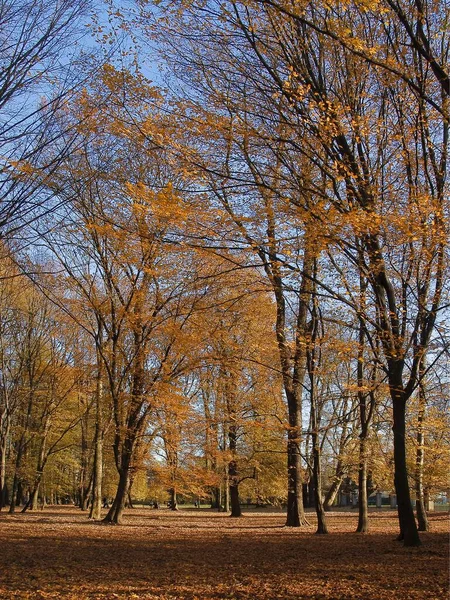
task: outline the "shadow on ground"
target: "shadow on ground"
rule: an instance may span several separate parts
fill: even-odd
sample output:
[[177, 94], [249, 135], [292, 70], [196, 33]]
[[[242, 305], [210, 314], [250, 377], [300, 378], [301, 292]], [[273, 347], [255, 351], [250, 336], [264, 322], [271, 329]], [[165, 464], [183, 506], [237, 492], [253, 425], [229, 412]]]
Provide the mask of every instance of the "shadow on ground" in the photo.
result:
[[432, 523], [436, 531], [423, 535], [423, 546], [409, 550], [395, 541], [396, 525], [394, 515], [373, 520], [373, 533], [363, 536], [351, 532], [357, 520], [334, 515], [329, 518], [333, 532], [328, 536], [314, 536], [314, 525], [304, 529], [284, 528], [282, 515], [257, 515], [233, 521], [224, 515], [218, 516], [162, 512], [157, 515], [144, 510], [134, 513], [123, 527], [111, 527], [87, 522], [72, 508], [0, 519], [0, 598], [94, 598], [191, 599], [240, 598], [244, 599], [279, 598], [320, 598], [417, 599], [445, 598], [448, 543], [447, 522], [444, 516], [436, 517]]

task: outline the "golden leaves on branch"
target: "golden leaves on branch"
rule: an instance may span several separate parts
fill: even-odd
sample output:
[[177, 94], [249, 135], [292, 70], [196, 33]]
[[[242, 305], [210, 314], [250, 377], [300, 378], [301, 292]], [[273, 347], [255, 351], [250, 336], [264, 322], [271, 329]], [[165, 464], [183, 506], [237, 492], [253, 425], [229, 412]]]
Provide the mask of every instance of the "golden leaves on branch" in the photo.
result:
[[154, 190], [148, 186], [141, 182], [134, 183], [126, 182], [125, 186], [126, 190], [132, 199], [132, 208], [138, 221], [142, 218], [151, 217], [157, 221], [173, 225], [182, 225], [185, 221], [189, 213], [180, 195], [175, 191], [171, 182], [168, 182], [162, 189]]

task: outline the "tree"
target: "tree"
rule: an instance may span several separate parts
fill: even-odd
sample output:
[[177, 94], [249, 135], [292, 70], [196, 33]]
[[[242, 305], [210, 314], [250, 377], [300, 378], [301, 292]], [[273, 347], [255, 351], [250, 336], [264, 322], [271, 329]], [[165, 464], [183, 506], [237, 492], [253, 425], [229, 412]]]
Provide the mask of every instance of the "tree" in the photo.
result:
[[[212, 106], [222, 102], [222, 112], [209, 121], [217, 126], [228, 111], [233, 118], [233, 127], [229, 127], [226, 177], [229, 182], [242, 183], [242, 172], [230, 169], [238, 164], [231, 149], [249, 123], [261, 149], [269, 138], [277, 161], [283, 165], [283, 182], [288, 175], [300, 193], [287, 196], [295, 207], [308, 211], [329, 251], [329, 259], [342, 281], [347, 281], [344, 295], [322, 278], [317, 282], [323, 292], [343, 302], [358, 315], [368, 339], [367, 322], [374, 328], [380, 346], [370, 345], [387, 376], [393, 406], [395, 474], [399, 513], [400, 537], [408, 545], [419, 544], [410, 498], [406, 465], [405, 434], [406, 405], [419, 381], [419, 364], [433, 333], [442, 302], [445, 246], [444, 212], [448, 135], [446, 79], [438, 67], [445, 68], [448, 45], [444, 38], [446, 12], [439, 15], [432, 6], [416, 5], [415, 16], [408, 11], [417, 26], [415, 34], [403, 19], [399, 3], [391, 10], [386, 23], [374, 12], [362, 8], [353, 13], [347, 8], [307, 5], [299, 8], [267, 2], [243, 3], [230, 2], [226, 5], [191, 3], [180, 11], [189, 27], [195, 28], [195, 19], [202, 18], [202, 38], [191, 38], [183, 46], [183, 33], [175, 32], [179, 54], [174, 64], [203, 65], [191, 79], [191, 88], [198, 93], [216, 93]], [[346, 271], [350, 265], [355, 282], [361, 273], [368, 283], [376, 312], [366, 310], [363, 315]], [[282, 268], [302, 273], [306, 286], [312, 275], [309, 270], [286, 257], [278, 247], [270, 255]], [[262, 181], [273, 195], [285, 187], [267, 177]], [[225, 172], [207, 164], [208, 175], [222, 183]], [[214, 48], [214, 65], [200, 57], [205, 45], [210, 57]], [[303, 163], [314, 169], [312, 177], [304, 178]], [[430, 42], [435, 38], [443, 41], [440, 51]], [[267, 164], [260, 156], [258, 176]], [[246, 116], [250, 96], [252, 121]], [[241, 222], [249, 216], [240, 210]], [[399, 44], [408, 51], [398, 53]], [[230, 84], [230, 72], [236, 83]]]
[[[376, 325], [384, 355], [384, 365], [390, 386], [394, 419], [394, 455], [396, 466], [396, 488], [399, 507], [400, 536], [408, 546], [419, 543], [410, 503], [405, 454], [405, 419], [406, 403], [418, 382], [418, 369], [422, 355], [431, 337], [442, 296], [445, 236], [442, 227], [442, 209], [448, 123], [444, 120], [439, 123], [429, 113], [428, 105], [410, 93], [409, 99], [422, 116], [415, 129], [405, 123], [405, 102], [399, 103], [398, 98], [410, 92], [403, 82], [389, 82], [391, 93], [388, 97], [381, 95], [382, 103], [376, 113], [373, 95], [362, 96], [358, 90], [363, 80], [367, 89], [377, 89], [384, 77], [371, 64], [358, 62], [353, 52], [336, 51], [333, 58], [325, 53], [337, 47], [330, 40], [326, 43], [321, 33], [294, 18], [291, 30], [268, 9], [266, 22], [276, 41], [268, 52], [264, 29], [253, 26], [253, 17], [234, 4], [236, 20], [248, 43], [274, 81], [279, 93], [288, 98], [324, 151], [323, 171], [330, 176], [336, 195], [336, 208], [358, 218], [357, 232], [363, 235], [365, 257], [364, 274], [368, 278], [377, 310]], [[390, 196], [395, 191], [398, 204], [398, 187], [394, 181], [389, 185], [386, 178], [395, 175], [388, 169], [386, 139], [382, 134], [374, 137], [372, 131], [384, 132], [394, 127], [399, 131], [400, 143], [409, 153], [403, 155], [407, 214], [417, 210], [420, 215], [419, 231], [405, 236], [400, 216], [393, 221], [391, 212], [389, 225], [384, 221]], [[287, 88], [274, 57], [281, 58], [280, 49], [284, 52], [286, 69], [293, 75]], [[422, 59], [417, 57], [417, 76], [423, 86], [432, 89], [433, 83], [423, 69]], [[403, 262], [402, 283], [396, 286], [398, 269], [390, 270], [394, 256]], [[433, 123], [433, 139], [437, 139], [441, 127], [441, 146], [430, 148], [429, 143], [431, 123]], [[336, 64], [336, 78], [327, 77], [324, 70], [328, 60]], [[405, 381], [405, 370], [410, 347], [412, 351], [412, 366]], [[358, 34], [374, 35], [361, 21], [358, 25]], [[410, 158], [419, 156], [426, 168], [414, 166]], [[414, 304], [408, 292], [414, 287], [420, 303]], [[416, 272], [419, 265], [420, 276], [413, 280], [408, 266]], [[382, 240], [392, 244], [392, 251], [384, 251]], [[377, 148], [381, 162], [375, 160], [371, 147]], [[388, 114], [386, 110], [390, 104], [397, 112]], [[411, 246], [410, 241], [416, 234], [418, 243]], [[389, 148], [397, 153], [400, 149], [394, 144]], [[445, 106], [446, 98], [439, 98], [440, 105]], [[398, 223], [395, 238], [393, 224]], [[373, 219], [378, 214], [379, 226]], [[384, 190], [380, 198], [376, 190]], [[433, 223], [431, 232], [426, 223]], [[405, 328], [411, 322], [412, 329]], [[395, 124], [389, 121], [395, 117]]]
[[82, 24], [88, 13], [90, 3], [86, 1], [63, 0], [51, 5], [40, 0], [7, 0], [0, 5], [0, 141], [1, 156], [0, 171], [0, 230], [2, 237], [11, 236], [27, 223], [31, 222], [47, 210], [49, 198], [43, 194], [39, 177], [35, 177], [35, 168], [41, 167], [48, 171], [54, 169], [64, 155], [71, 150], [74, 141], [73, 136], [68, 136], [65, 145], [60, 147], [61, 153], [48, 160], [48, 149], [54, 147], [60, 136], [53, 124], [59, 112], [82, 78], [76, 71], [77, 43], [84, 34]]
[[0, 370], [1, 374], [0, 397], [0, 509], [9, 504], [9, 497], [7, 481], [7, 466], [8, 448], [11, 443], [11, 429], [15, 413], [20, 405], [20, 388], [23, 366], [21, 355], [14, 352], [14, 340], [17, 333], [17, 314], [20, 309], [21, 301], [21, 287], [22, 279], [16, 266], [10, 258], [8, 249], [1, 260], [1, 273], [0, 302], [1, 310], [0, 333]]
[[[91, 95], [84, 91], [75, 109], [86, 114], [84, 149], [72, 157], [45, 183], [57, 189], [68, 210], [55, 216], [61, 220], [46, 237], [48, 245], [69, 276], [68, 299], [87, 313], [84, 323], [76, 317], [94, 339], [111, 400], [115, 430], [114, 451], [119, 480], [115, 499], [106, 518], [108, 522], [120, 523], [129, 489], [133, 458], [159, 394], [188, 367], [196, 340], [189, 326], [190, 319], [202, 302], [205, 294], [202, 283], [193, 276], [196, 268], [194, 256], [178, 244], [191, 208], [173, 188], [171, 166], [163, 162], [159, 146], [146, 142], [148, 131], [156, 125], [159, 94], [142, 79], [105, 65], [103, 80], [93, 87]], [[117, 102], [109, 105], [109, 113], [102, 113], [105, 97], [110, 98], [114, 89]], [[133, 99], [129, 105], [121, 102], [119, 91]], [[72, 308], [71, 315], [81, 314]]]

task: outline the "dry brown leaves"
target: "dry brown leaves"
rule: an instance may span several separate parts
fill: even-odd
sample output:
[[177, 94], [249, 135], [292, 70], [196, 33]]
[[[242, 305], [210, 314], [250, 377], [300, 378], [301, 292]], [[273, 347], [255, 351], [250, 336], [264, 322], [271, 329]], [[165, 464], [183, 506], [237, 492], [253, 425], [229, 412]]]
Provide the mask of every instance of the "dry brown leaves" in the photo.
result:
[[330, 513], [330, 536], [314, 536], [314, 517], [310, 514], [312, 525], [301, 529], [285, 528], [283, 514], [249, 513], [237, 521], [225, 515], [204, 510], [172, 512], [166, 510], [134, 509], [127, 512], [124, 526], [115, 527], [89, 522], [84, 514], [72, 507], [58, 507], [31, 514], [12, 516], [0, 513], [0, 599], [9, 599], [140, 599], [144, 600], [283, 599], [444, 599], [448, 597], [448, 514], [436, 514], [431, 517], [432, 532], [423, 534], [421, 548], [405, 548], [395, 540], [398, 525], [394, 513], [371, 513], [371, 533], [364, 535], [354, 533], [357, 517], [354, 513]]

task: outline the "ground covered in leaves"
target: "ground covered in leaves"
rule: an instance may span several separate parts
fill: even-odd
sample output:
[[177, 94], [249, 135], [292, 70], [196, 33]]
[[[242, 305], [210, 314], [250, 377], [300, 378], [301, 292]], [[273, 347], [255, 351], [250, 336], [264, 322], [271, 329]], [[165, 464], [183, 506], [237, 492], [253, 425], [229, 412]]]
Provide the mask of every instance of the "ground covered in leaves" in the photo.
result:
[[314, 516], [310, 513], [311, 525], [300, 529], [284, 528], [284, 514], [252, 512], [237, 520], [226, 515], [204, 510], [186, 510], [175, 513], [167, 510], [135, 509], [127, 512], [122, 526], [108, 526], [88, 521], [85, 514], [73, 507], [58, 507], [23, 515], [0, 514], [0, 599], [137, 599], [147, 600], [280, 599], [432, 599], [448, 598], [448, 514], [437, 513], [431, 517], [431, 531], [422, 535], [422, 547], [405, 548], [395, 540], [397, 525], [394, 512], [371, 513], [371, 533], [364, 535], [354, 533], [357, 517], [354, 512], [329, 513], [330, 535], [314, 536]]

